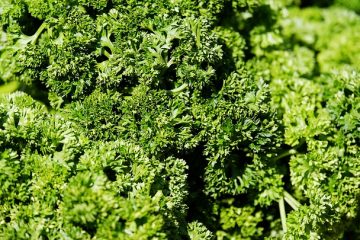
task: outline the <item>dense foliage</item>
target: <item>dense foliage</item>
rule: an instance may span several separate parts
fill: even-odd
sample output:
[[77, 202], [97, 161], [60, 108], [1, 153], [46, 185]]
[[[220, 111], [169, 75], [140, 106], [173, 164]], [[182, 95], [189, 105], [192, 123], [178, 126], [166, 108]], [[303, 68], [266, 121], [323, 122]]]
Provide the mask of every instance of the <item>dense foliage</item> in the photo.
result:
[[360, 5], [357, 0], [311, 1], [281, 0], [0, 0], [0, 239], [312, 239], [358, 239], [360, 235], [360, 46]]

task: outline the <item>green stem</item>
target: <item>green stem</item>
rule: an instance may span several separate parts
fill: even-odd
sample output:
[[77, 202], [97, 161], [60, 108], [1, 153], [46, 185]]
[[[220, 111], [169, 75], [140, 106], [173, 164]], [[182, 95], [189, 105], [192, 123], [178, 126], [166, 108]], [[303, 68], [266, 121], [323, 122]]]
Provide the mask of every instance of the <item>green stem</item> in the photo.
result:
[[298, 153], [297, 150], [299, 148], [304, 144], [305, 144], [306, 141], [305, 140], [301, 140], [298, 145], [293, 148], [288, 150], [273, 158], [274, 161], [276, 161], [289, 156], [294, 155]]
[[177, 93], [181, 92], [187, 88], [189, 86], [187, 85], [189, 84], [185, 83], [183, 84], [177, 88], [170, 90], [171, 93]]
[[36, 32], [31, 38], [31, 40], [30, 44], [33, 44], [31, 45], [35, 44], [41, 33], [46, 29], [47, 25], [45, 22], [41, 24], [41, 25]]
[[11, 93], [15, 91], [20, 88], [20, 83], [16, 81], [13, 81], [9, 82], [3, 85], [0, 85], [0, 95], [2, 94], [6, 94]]
[[296, 154], [298, 152], [294, 149], [289, 149], [291, 150], [288, 150], [273, 158], [274, 161], [276, 161], [286, 157], [289, 156]]
[[101, 45], [104, 47], [108, 47], [111, 51], [113, 53], [115, 49], [115, 48], [112, 42], [110, 41], [109, 36], [107, 36], [104, 32], [103, 34], [100, 40], [101, 40]]
[[112, 57], [111, 56], [111, 55], [108, 51], [104, 50], [103, 51], [104, 55], [108, 58]]
[[284, 198], [287, 203], [295, 210], [296, 210], [302, 205], [299, 202], [286, 191], [284, 191]]
[[282, 198], [279, 200], [279, 204], [280, 216], [283, 230], [284, 234], [287, 230], [286, 221], [286, 213], [285, 209], [284, 198]]

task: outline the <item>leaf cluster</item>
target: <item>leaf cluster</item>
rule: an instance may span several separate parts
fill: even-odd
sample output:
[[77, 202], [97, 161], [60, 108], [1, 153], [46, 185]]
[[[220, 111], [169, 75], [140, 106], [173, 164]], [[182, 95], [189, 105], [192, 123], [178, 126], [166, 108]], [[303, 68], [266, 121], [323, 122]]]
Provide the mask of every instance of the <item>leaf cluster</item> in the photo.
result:
[[360, 65], [359, 36], [360, 18], [356, 6], [338, 1], [330, 8], [315, 8], [301, 1], [239, 0], [111, 0], [55, 0], [5, 0], [0, 3], [0, 84], [0, 138], [0, 239], [277, 239], [344, 239], [358, 236], [360, 185]]

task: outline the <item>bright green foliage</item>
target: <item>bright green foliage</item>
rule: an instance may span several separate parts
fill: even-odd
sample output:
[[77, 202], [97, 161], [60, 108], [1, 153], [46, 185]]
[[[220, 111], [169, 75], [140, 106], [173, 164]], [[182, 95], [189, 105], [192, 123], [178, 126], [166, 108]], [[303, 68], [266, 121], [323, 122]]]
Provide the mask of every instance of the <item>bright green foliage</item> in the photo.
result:
[[199, 240], [206, 239], [204, 240], [213, 239], [213, 234], [200, 223], [195, 221], [188, 224], [188, 230], [190, 239], [195, 240]]
[[303, 10], [295, 9], [289, 12], [293, 17], [286, 20], [283, 24], [286, 36], [292, 38], [301, 45], [304, 45], [311, 48], [317, 52], [317, 62], [319, 65], [319, 71], [327, 73], [335, 68], [348, 65], [359, 69], [359, 45], [357, 44], [360, 38], [358, 31], [356, 31], [360, 25], [360, 20], [357, 14], [348, 10], [335, 8], [324, 10], [311, 8]]
[[360, 19], [357, 1], [334, 1], [258, 0], [64, 0], [1, 0], [0, 8], [0, 239], [9, 239], [282, 239], [355, 239], [359, 235], [360, 213], [360, 44]]
[[[239, 208], [240, 207], [229, 206], [231, 207], [221, 209], [220, 218], [220, 223], [223, 231], [218, 231], [217, 234], [218, 239], [226, 239], [230, 238], [241, 239], [250, 239], [254, 238], [261, 237], [263, 232], [263, 228], [257, 225], [263, 220], [262, 217], [263, 217], [261, 212], [255, 212], [255, 208], [251, 206], [246, 206]], [[229, 200], [229, 204], [232, 204], [233, 200]]]
[[344, 7], [354, 11], [358, 13], [360, 12], [360, 2], [357, 0], [315, 0], [311, 1], [303, 0], [302, 1], [298, 0], [296, 1], [295, 1], [298, 5], [301, 1], [304, 5], [313, 5], [323, 7], [327, 7], [333, 4], [333, 5], [341, 7]]
[[340, 6], [343, 6], [347, 8], [355, 11], [359, 13], [360, 11], [360, 2], [355, 0], [336, 0], [335, 3], [336, 4]]
[[299, 152], [290, 158], [290, 178], [297, 197], [308, 203], [288, 215], [288, 231], [285, 236], [290, 239], [337, 239], [343, 237], [344, 231], [348, 227], [358, 214], [360, 177], [359, 172], [360, 161], [359, 154], [359, 118], [360, 96], [359, 67], [356, 59], [359, 55], [356, 42], [360, 40], [353, 30], [359, 23], [360, 18], [355, 14], [346, 10], [333, 8], [329, 10], [311, 9], [302, 10], [298, 9], [291, 9], [290, 17], [282, 21], [284, 36], [288, 40], [286, 48], [275, 50], [266, 54], [266, 59], [258, 61], [266, 66], [260, 68], [271, 70], [260, 75], [273, 78], [270, 85], [272, 96], [272, 103], [283, 117], [285, 143], [295, 148]]
[[171, 232], [175, 237], [184, 234], [181, 230], [185, 225], [184, 219], [187, 207], [184, 202], [187, 195], [185, 171], [187, 167], [184, 161], [170, 157], [161, 161], [147, 157], [140, 147], [120, 140], [105, 143], [93, 142], [83, 136], [76, 136], [74, 130], [76, 129], [70, 121], [66, 121], [59, 115], [46, 113], [45, 108], [24, 94], [16, 94], [1, 98], [2, 117], [1, 144], [4, 148], [1, 157], [1, 202], [1, 218], [8, 223], [1, 227], [2, 238], [26, 239], [30, 237], [49, 237], [56, 238], [68, 236], [73, 239], [87, 239], [94, 236], [104, 239], [112, 238], [133, 239], [141, 239], [146, 236], [164, 238]]
[[[304, 131], [309, 131], [305, 140], [309, 152], [295, 156], [290, 159], [291, 180], [295, 188], [299, 189], [310, 201], [310, 205], [303, 208], [298, 212], [294, 212], [295, 217], [291, 219], [290, 226], [293, 230], [294, 236], [301, 236], [305, 233], [323, 237], [336, 238], [342, 233], [342, 229], [356, 217], [358, 211], [358, 202], [360, 190], [360, 164], [359, 151], [360, 95], [360, 85], [358, 73], [348, 71], [341, 71], [325, 77], [323, 98], [314, 101], [321, 101], [326, 103], [326, 109], [314, 109], [311, 115], [305, 113], [304, 118], [309, 120], [303, 127]], [[302, 231], [298, 232], [299, 224], [303, 231], [311, 226], [313, 233]]]

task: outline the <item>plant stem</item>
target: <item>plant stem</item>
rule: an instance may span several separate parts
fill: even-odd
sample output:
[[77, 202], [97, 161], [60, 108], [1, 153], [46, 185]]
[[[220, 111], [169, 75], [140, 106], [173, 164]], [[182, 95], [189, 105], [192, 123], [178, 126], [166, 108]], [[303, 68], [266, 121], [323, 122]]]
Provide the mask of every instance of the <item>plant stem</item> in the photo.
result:
[[35, 44], [41, 33], [46, 29], [47, 25], [45, 22], [41, 24], [41, 25], [36, 32], [31, 38], [31, 40], [30, 44], [33, 44], [31, 45]]
[[113, 54], [115, 49], [115, 48], [113, 44], [110, 40], [108, 36], [107, 35], [103, 35], [101, 38], [101, 45], [104, 47], [108, 47]]
[[178, 93], [182, 91], [188, 87], [188, 85], [189, 84], [185, 83], [183, 84], [177, 88], [170, 90], [172, 94], [173, 93]]
[[108, 51], [104, 50], [103, 51], [104, 55], [109, 59], [111, 56], [111, 55]]
[[276, 161], [286, 157], [289, 156], [296, 154], [298, 152], [294, 149], [289, 149], [291, 150], [288, 150], [273, 158], [274, 161]]
[[296, 210], [302, 205], [299, 202], [286, 191], [284, 191], [284, 198], [287, 203], [295, 210]]
[[285, 209], [284, 198], [282, 198], [279, 200], [279, 204], [280, 216], [283, 230], [284, 234], [287, 230], [286, 221], [286, 214]]

